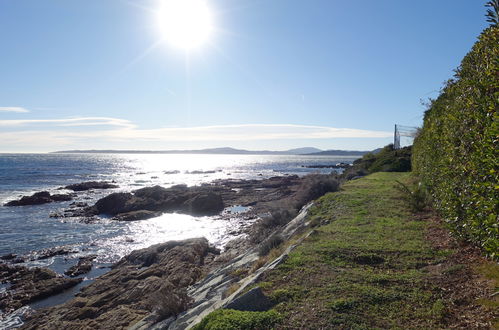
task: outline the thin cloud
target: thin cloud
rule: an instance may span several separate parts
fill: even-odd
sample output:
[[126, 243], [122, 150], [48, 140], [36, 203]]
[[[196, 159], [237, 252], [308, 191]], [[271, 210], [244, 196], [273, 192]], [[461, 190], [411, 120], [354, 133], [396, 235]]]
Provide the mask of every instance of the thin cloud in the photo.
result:
[[[94, 145], [106, 145], [112, 148], [117, 143], [125, 143], [132, 142], [136, 145], [140, 145], [147, 149], [150, 144], [158, 143], [165, 144], [189, 142], [201, 143], [214, 142], [224, 142], [228, 144], [235, 142], [258, 141], [295, 140], [314, 140], [340, 138], [388, 138], [392, 136], [392, 132], [308, 125], [282, 124], [248, 124], [184, 127], [167, 127], [148, 129], [141, 129], [129, 120], [107, 117], [79, 117], [75, 118], [12, 120], [0, 120], [0, 126], [8, 127], [9, 131], [0, 132], [0, 140], [11, 146], [22, 148], [26, 146], [35, 147], [41, 149], [52, 150], [62, 147], [66, 148], [83, 143], [90, 148]], [[75, 127], [82, 127], [76, 131]]]
[[53, 119], [37, 119], [15, 120], [0, 120], [0, 126], [18, 126], [37, 125], [41, 124], [57, 126], [103, 126], [101, 125], [117, 126], [131, 128], [136, 127], [131, 122], [127, 120], [107, 117], [74, 117], [76, 118]]
[[29, 113], [30, 111], [22, 107], [0, 107], [0, 112], [7, 112], [24, 113]]

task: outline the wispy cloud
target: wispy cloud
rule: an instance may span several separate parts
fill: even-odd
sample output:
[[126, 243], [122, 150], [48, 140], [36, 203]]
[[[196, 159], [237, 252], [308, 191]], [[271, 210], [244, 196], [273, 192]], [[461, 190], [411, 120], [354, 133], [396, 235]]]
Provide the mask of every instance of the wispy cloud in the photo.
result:
[[99, 126], [104, 125], [125, 127], [132, 128], [136, 127], [131, 122], [127, 120], [114, 118], [104, 117], [73, 117], [75, 118], [51, 119], [39, 119], [7, 120], [0, 120], [0, 126], [18, 126], [37, 125], [42, 124], [56, 126]]
[[22, 107], [0, 107], [0, 112], [9, 112], [22, 113], [26, 113], [30, 112], [30, 111]]
[[291, 140], [314, 140], [340, 138], [388, 138], [392, 136], [392, 132], [308, 125], [284, 124], [245, 124], [187, 127], [164, 127], [148, 129], [142, 129], [130, 121], [125, 119], [106, 117], [78, 117], [74, 118], [9, 120], [0, 120], [0, 127], [5, 127], [8, 131], [0, 132], [0, 140], [12, 146], [36, 146], [41, 149], [53, 150], [62, 147], [66, 148], [83, 143], [90, 149], [95, 145], [105, 145], [112, 149], [115, 143], [126, 143], [131, 142], [135, 145], [140, 145], [147, 149], [150, 144], [167, 144], [187, 142], [200, 143], [214, 142], [218, 143], [223, 142], [229, 145], [233, 142]]

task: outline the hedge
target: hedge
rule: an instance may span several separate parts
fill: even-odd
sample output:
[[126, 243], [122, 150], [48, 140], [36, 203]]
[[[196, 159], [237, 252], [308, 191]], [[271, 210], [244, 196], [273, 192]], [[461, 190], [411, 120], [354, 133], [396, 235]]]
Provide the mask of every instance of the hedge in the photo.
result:
[[424, 117], [424, 124], [414, 142], [412, 159], [413, 169], [429, 189], [435, 206], [457, 234], [483, 248], [486, 253], [494, 258], [499, 258], [499, 221], [498, 217], [499, 185], [498, 147], [499, 131], [499, 27], [491, 26], [482, 33], [470, 52], [465, 56], [456, 72], [455, 77], [446, 83], [437, 99], [431, 101]]

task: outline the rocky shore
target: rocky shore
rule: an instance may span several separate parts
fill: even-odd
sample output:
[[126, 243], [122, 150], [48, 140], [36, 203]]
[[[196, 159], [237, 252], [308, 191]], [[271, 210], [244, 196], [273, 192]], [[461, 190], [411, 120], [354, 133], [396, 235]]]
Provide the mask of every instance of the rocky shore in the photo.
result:
[[[291, 176], [274, 177], [261, 180], [220, 180], [213, 183], [190, 187], [179, 185], [168, 188], [157, 186], [143, 188], [128, 192], [114, 192], [100, 199], [90, 206], [85, 203], [74, 203], [58, 217], [75, 217], [84, 221], [98, 221], [102, 215], [118, 221], [138, 221], [169, 212], [176, 212], [194, 215], [208, 215], [219, 214], [223, 220], [222, 210], [238, 205], [250, 208], [244, 217], [261, 219], [246, 230], [247, 237], [227, 243], [226, 252], [221, 255], [203, 238], [167, 242], [132, 252], [114, 265], [111, 270], [80, 291], [75, 298], [61, 305], [37, 311], [23, 327], [31, 329], [53, 326], [57, 328], [125, 328], [141, 320], [148, 315], [160, 319], [174, 317], [190, 307], [193, 298], [187, 294], [187, 288], [201, 279], [211, 270], [221, 267], [234, 258], [240, 256], [263, 241], [273, 232], [286, 225], [303, 205], [324, 193], [338, 188], [338, 183], [333, 177], [325, 175], [313, 175], [305, 177]], [[47, 269], [19, 267], [13, 265], [16, 261], [23, 262], [28, 257], [12, 255], [2, 256], [0, 283], [4, 283], [2, 297], [10, 297], [1, 309], [5, 312], [62, 291], [81, 282], [81, 275], [91, 270], [94, 256], [81, 257], [76, 264], [65, 271], [66, 278]], [[49, 251], [36, 257], [67, 254], [72, 252], [62, 248]], [[107, 189], [115, 186], [82, 183], [81, 189], [94, 185], [90, 189]], [[34, 289], [28, 295], [23, 287]], [[25, 273], [38, 275], [20, 276]]]

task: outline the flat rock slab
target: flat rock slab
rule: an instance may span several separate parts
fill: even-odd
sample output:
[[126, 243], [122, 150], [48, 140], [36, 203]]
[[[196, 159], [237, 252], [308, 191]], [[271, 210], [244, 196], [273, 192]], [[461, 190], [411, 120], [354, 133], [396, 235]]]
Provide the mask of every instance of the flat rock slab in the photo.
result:
[[37, 300], [43, 299], [59, 293], [76, 285], [82, 281], [82, 279], [73, 279], [62, 277], [50, 269], [42, 268], [29, 268], [22, 266], [13, 266], [5, 264], [0, 264], [0, 283], [11, 284], [2, 295], [0, 301], [0, 309], [6, 312], [10, 312]]
[[150, 314], [154, 320], [160, 313], [162, 318], [167, 318], [182, 312], [187, 306], [189, 300], [185, 288], [195, 283], [204, 273], [204, 259], [209, 254], [217, 253], [204, 238], [196, 238], [180, 241], [172, 241], [133, 251], [113, 266], [111, 271], [97, 278], [93, 283], [86, 287], [73, 299], [63, 304], [39, 311], [32, 316], [24, 326], [24, 329], [126, 329]]

